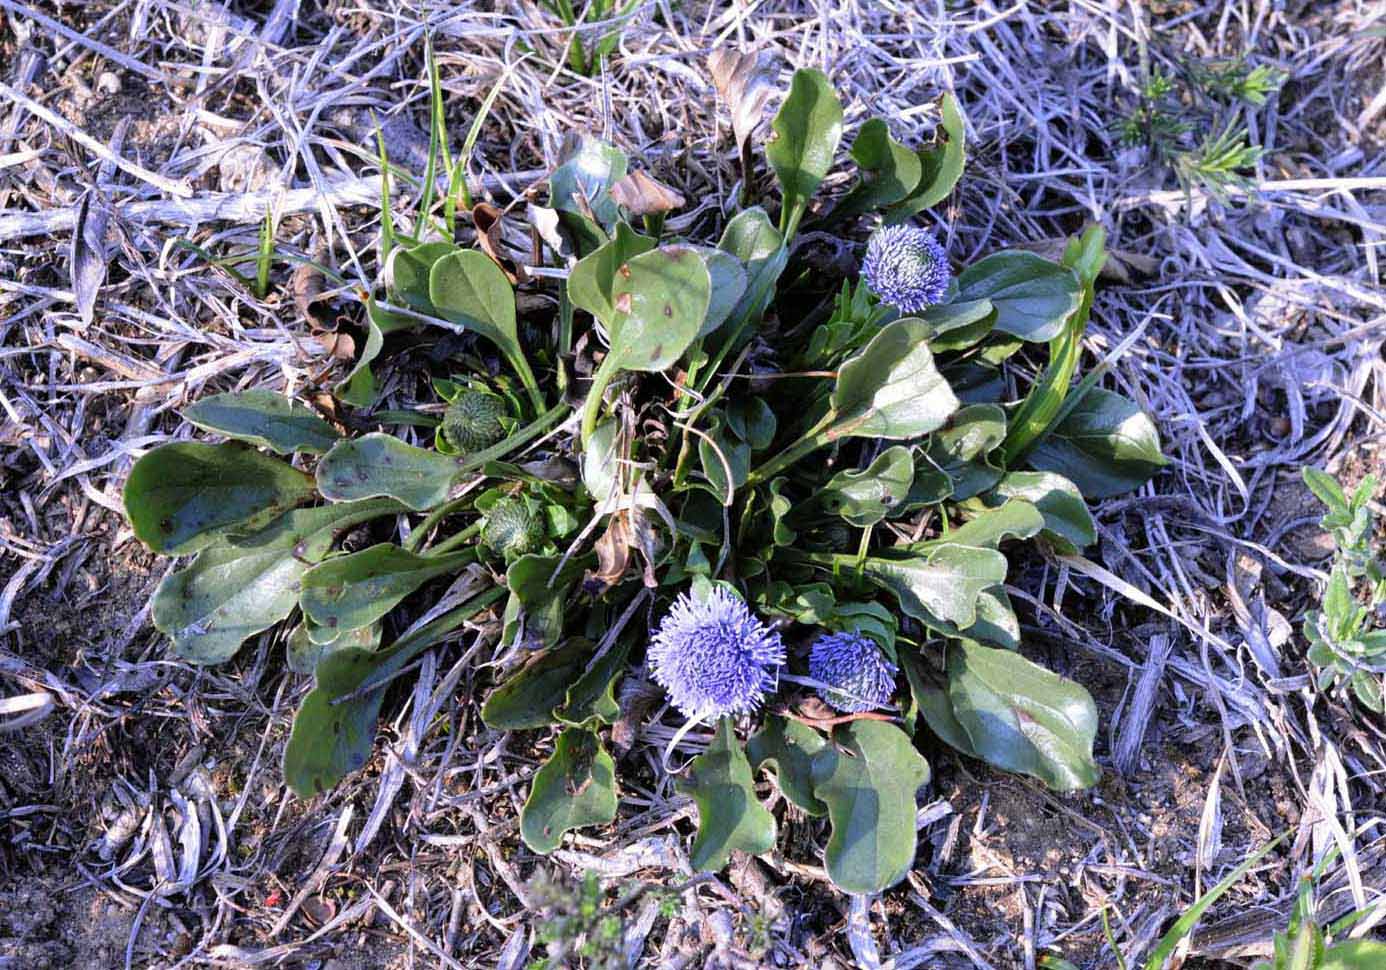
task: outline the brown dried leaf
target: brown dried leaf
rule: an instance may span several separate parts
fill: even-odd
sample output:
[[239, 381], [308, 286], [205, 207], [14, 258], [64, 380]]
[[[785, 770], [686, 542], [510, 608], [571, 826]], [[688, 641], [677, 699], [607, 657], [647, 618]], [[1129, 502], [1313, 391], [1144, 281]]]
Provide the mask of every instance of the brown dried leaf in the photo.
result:
[[311, 329], [318, 330], [322, 328], [321, 320], [314, 311], [314, 305], [321, 300], [325, 288], [323, 273], [312, 263], [305, 262], [299, 264], [291, 274], [289, 287], [292, 299], [301, 319], [307, 323]]
[[513, 284], [523, 284], [530, 278], [523, 264], [509, 256], [503, 249], [503, 224], [505, 211], [489, 203], [481, 202], [475, 205], [471, 214], [477, 231], [479, 247], [502, 269]]
[[636, 171], [623, 177], [612, 185], [610, 193], [615, 201], [636, 216], [663, 214], [683, 206], [686, 200], [680, 193], [642, 171]]
[[607, 529], [594, 545], [598, 560], [597, 569], [586, 571], [583, 582], [583, 590], [598, 595], [615, 585], [623, 577], [629, 564], [633, 536], [625, 511], [619, 511], [611, 516]]
[[722, 48], [713, 52], [708, 59], [708, 69], [719, 95], [729, 106], [736, 143], [744, 164], [747, 160], [749, 139], [762, 120], [764, 109], [775, 88], [770, 56], [765, 53], [742, 53], [730, 48]]

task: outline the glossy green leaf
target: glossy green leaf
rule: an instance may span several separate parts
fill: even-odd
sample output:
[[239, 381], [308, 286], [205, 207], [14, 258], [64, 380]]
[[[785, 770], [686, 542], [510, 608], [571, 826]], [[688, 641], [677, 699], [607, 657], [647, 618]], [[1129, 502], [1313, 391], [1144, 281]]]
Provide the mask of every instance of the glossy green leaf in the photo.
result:
[[886, 224], [897, 224], [938, 203], [949, 195], [962, 175], [965, 157], [965, 122], [956, 98], [952, 93], [945, 93], [940, 102], [940, 127], [943, 137], [940, 144], [919, 150], [918, 155], [921, 165], [921, 174], [916, 186], [907, 197], [887, 211], [885, 218]]
[[945, 426], [931, 435], [916, 463], [915, 479], [905, 500], [897, 511], [901, 514], [951, 498], [957, 501], [971, 497], [992, 487], [1002, 477], [1003, 471], [991, 464], [988, 455], [1003, 441], [1006, 431], [1005, 411], [993, 404], [969, 404], [956, 411]]
[[571, 144], [564, 160], [549, 177], [550, 205], [559, 212], [565, 226], [573, 236], [579, 255], [590, 253], [608, 240], [606, 232], [614, 226], [620, 215], [619, 208], [610, 195], [610, 187], [627, 174], [628, 158], [622, 151], [598, 139], [585, 135], [578, 138]]
[[561, 844], [563, 833], [583, 826], [608, 823], [615, 818], [617, 807], [613, 759], [603, 748], [600, 739], [593, 731], [570, 727], [559, 735], [554, 753], [534, 776], [529, 795], [521, 811], [520, 822], [522, 839], [531, 850], [543, 854], [551, 852]]
[[[706, 437], [698, 437], [699, 456], [704, 474], [714, 492], [721, 498], [743, 485], [750, 470], [751, 447], [723, 426], [721, 415], [711, 424]], [[731, 475], [730, 483], [727, 477], [729, 470]]]
[[995, 329], [1029, 341], [1044, 342], [1057, 336], [1066, 320], [1080, 305], [1083, 289], [1076, 275], [1072, 270], [1027, 251], [1011, 250], [991, 255], [967, 267], [958, 277], [957, 303], [988, 298], [996, 312]]
[[171, 637], [175, 654], [194, 663], [211, 664], [231, 659], [244, 641], [287, 617], [296, 604], [299, 584], [306, 570], [329, 552], [335, 532], [400, 508], [385, 499], [289, 511], [259, 532], [232, 537], [203, 549], [189, 567], [166, 576], [160, 583], [150, 604], [154, 626]]
[[573, 638], [557, 646], [536, 654], [524, 667], [491, 693], [482, 707], [482, 721], [494, 730], [523, 730], [541, 727], [556, 723], [553, 710], [562, 703], [568, 689], [582, 677], [592, 652], [591, 642], [580, 638]]
[[1038, 470], [1055, 472], [1071, 480], [1087, 498], [1100, 499], [1128, 492], [1145, 483], [1168, 462], [1161, 453], [1159, 434], [1150, 418], [1132, 402], [1118, 394], [1094, 387], [1087, 392], [1029, 454], [1029, 463]]
[[690, 865], [697, 871], [715, 871], [726, 865], [733, 851], [740, 850], [754, 855], [769, 851], [774, 845], [776, 828], [774, 818], [756, 798], [750, 763], [735, 736], [731, 718], [721, 718], [713, 740], [705, 751], [690, 763], [686, 776], [677, 783], [677, 790], [693, 797], [698, 809], [699, 825], [689, 856]]
[[857, 720], [835, 727], [831, 742], [814, 757], [812, 768], [814, 794], [827, 805], [832, 832], [824, 854], [828, 874], [838, 889], [851, 894], [870, 894], [882, 891], [903, 879], [913, 863], [916, 846], [916, 792], [930, 777], [929, 767], [906, 734], [893, 724], [875, 720]]
[[313, 478], [283, 462], [237, 443], [176, 442], [159, 446], [136, 460], [123, 490], [124, 506], [134, 534], [154, 552], [179, 555], [196, 551], [228, 532], [258, 530], [290, 508], [308, 501], [314, 493]]
[[811, 815], [820, 816], [827, 813], [827, 806], [813, 795], [812, 765], [814, 757], [829, 743], [820, 733], [802, 722], [777, 715], [767, 717], [760, 731], [753, 735], [747, 743], [747, 753], [753, 769], [757, 771], [767, 765], [773, 768], [778, 786], [789, 801]]
[[348, 631], [367, 627], [383, 617], [408, 595], [434, 577], [455, 572], [476, 558], [469, 548], [450, 555], [436, 556], [417, 555], [391, 543], [382, 543], [317, 564], [303, 576], [299, 601], [304, 613], [315, 623], [331, 631]]
[[1023, 499], [1034, 504], [1043, 516], [1044, 524], [1043, 536], [1061, 554], [1071, 554], [1095, 542], [1097, 537], [1095, 525], [1082, 495], [1077, 486], [1061, 475], [1050, 472], [1033, 472], [1017, 471], [1008, 473], [982, 501], [990, 505], [1016, 498]]
[[566, 286], [569, 299], [573, 305], [590, 313], [608, 327], [616, 315], [613, 289], [619, 268], [633, 257], [656, 248], [656, 240], [637, 232], [624, 222], [618, 222], [611, 240], [577, 262], [569, 274]]
[[927, 308], [918, 315], [931, 329], [930, 348], [936, 354], [948, 351], [958, 351], [972, 347], [988, 335], [994, 329], [996, 317], [993, 304], [987, 298], [967, 301], [936, 304]]
[[183, 409], [182, 416], [199, 428], [269, 449], [283, 455], [301, 452], [320, 454], [332, 447], [340, 437], [334, 428], [309, 408], [268, 389], [210, 395]]
[[936, 617], [961, 629], [971, 627], [977, 618], [977, 600], [983, 590], [1004, 583], [1007, 571], [1006, 557], [996, 550], [942, 543], [930, 550], [928, 554], [899, 559], [869, 557], [862, 562], [863, 576], [894, 593], [905, 613], [924, 622]]
[[505, 642], [513, 644], [523, 628], [523, 644], [532, 649], [551, 646], [561, 639], [571, 590], [586, 568], [594, 562], [593, 556], [569, 556], [565, 561], [562, 557], [531, 554], [519, 557], [507, 567], [506, 582], [511, 594], [506, 610]]
[[1098, 721], [1095, 705], [1086, 690], [1013, 652], [962, 642], [948, 647], [947, 667], [950, 697], [957, 720], [965, 728], [976, 756], [999, 768], [1031, 775], [1057, 791], [1075, 790], [1095, 785], [1100, 773], [1091, 753]]
[[836, 417], [828, 432], [829, 439], [847, 436], [904, 439], [920, 437], [942, 426], [958, 407], [958, 400], [936, 368], [928, 344], [931, 329], [921, 320], [908, 317], [884, 326], [859, 354], [841, 365], [831, 400]]
[[384, 347], [384, 335], [393, 331], [413, 327], [419, 322], [400, 314], [389, 312], [378, 306], [374, 296], [368, 296], [366, 302], [366, 337], [351, 371], [334, 389], [334, 394], [342, 401], [357, 407], [369, 407], [374, 403], [377, 390], [374, 375], [370, 366]]
[[740, 211], [728, 223], [718, 244], [718, 248], [736, 257], [747, 273], [747, 285], [728, 318], [727, 331], [738, 329], [744, 322], [760, 318], [773, 298], [777, 283], [787, 264], [788, 250], [779, 231], [760, 206]]
[[886, 122], [879, 118], [871, 118], [862, 125], [851, 147], [850, 154], [860, 171], [859, 179], [832, 211], [833, 220], [861, 214], [899, 202], [909, 196], [918, 186], [923, 171], [920, 158], [915, 152], [891, 137]]
[[926, 670], [924, 662], [919, 656], [909, 653], [903, 653], [900, 660], [910, 686], [912, 698], [919, 715], [938, 738], [960, 752], [971, 757], [978, 756], [972, 749], [970, 739], [956, 716], [945, 684], [940, 682]]
[[583, 483], [594, 502], [599, 506], [609, 498], [612, 489], [620, 480], [621, 470], [617, 447], [619, 443], [620, 420], [609, 418], [597, 424], [580, 457], [580, 466]]
[[611, 350], [624, 370], [662, 371], [677, 361], [696, 337], [706, 314], [710, 298], [710, 276], [703, 260], [695, 250], [682, 246], [666, 246], [632, 257], [622, 266], [613, 287], [613, 299], [616, 315], [610, 326]]
[[959, 545], [995, 549], [1007, 539], [1028, 539], [1038, 534], [1044, 527], [1044, 518], [1037, 507], [1024, 499], [1013, 498], [996, 507], [979, 511], [973, 518], [951, 530], [945, 538], [921, 544], [924, 549], [950, 543]]
[[833, 476], [819, 492], [818, 499], [826, 509], [839, 515], [851, 525], [864, 528], [880, 521], [906, 498], [914, 479], [914, 464], [910, 448], [896, 445], [882, 451], [866, 469], [843, 471]]
[[810, 200], [831, 167], [842, 135], [843, 109], [830, 82], [822, 72], [811, 69], [800, 69], [794, 73], [789, 93], [772, 123], [772, 135], [766, 145], [766, 156], [781, 185], [784, 213], [779, 226], [786, 236], [791, 237]]
[[699, 248], [698, 252], [703, 260], [710, 279], [710, 294], [707, 309], [697, 334], [698, 338], [707, 337], [716, 331], [730, 318], [745, 294], [748, 286], [748, 276], [740, 261], [729, 253], [719, 249]]
[[379, 433], [372, 433], [340, 442], [319, 463], [316, 470], [317, 487], [324, 496], [337, 501], [383, 496], [394, 498], [415, 511], [424, 511], [444, 502], [459, 472], [459, 465], [456, 459], [411, 446], [390, 435]]

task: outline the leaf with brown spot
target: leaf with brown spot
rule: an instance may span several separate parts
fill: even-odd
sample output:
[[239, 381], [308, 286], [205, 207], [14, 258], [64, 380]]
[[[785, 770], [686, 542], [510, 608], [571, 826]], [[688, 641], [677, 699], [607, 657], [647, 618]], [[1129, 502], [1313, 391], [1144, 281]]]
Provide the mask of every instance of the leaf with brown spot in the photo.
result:
[[764, 108], [775, 91], [774, 72], [772, 68], [772, 57], [764, 52], [739, 52], [730, 48], [723, 48], [713, 52], [708, 59], [708, 69], [720, 97], [727, 103], [731, 116], [734, 135], [742, 163], [743, 176], [748, 178], [753, 169], [750, 157], [750, 138], [763, 119]]

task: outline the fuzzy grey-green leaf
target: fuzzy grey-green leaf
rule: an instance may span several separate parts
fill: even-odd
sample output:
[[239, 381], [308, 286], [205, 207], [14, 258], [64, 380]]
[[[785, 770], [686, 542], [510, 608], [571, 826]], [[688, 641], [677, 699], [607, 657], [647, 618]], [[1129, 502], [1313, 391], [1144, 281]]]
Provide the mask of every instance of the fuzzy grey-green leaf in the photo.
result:
[[258, 389], [212, 395], [199, 400], [183, 410], [183, 416], [199, 428], [269, 449], [281, 455], [303, 452], [322, 455], [341, 438], [334, 428], [309, 408], [273, 391]]
[[456, 571], [476, 557], [471, 550], [440, 556], [422, 556], [389, 543], [382, 543], [317, 564], [303, 576], [299, 601], [304, 612], [314, 623], [339, 633], [366, 627], [380, 619], [409, 594], [432, 578]]
[[413, 447], [392, 436], [381, 433], [372, 433], [340, 442], [319, 462], [316, 472], [318, 489], [326, 497], [338, 501], [384, 496], [394, 498], [415, 511], [425, 511], [444, 501], [459, 473], [458, 460], [431, 451]]

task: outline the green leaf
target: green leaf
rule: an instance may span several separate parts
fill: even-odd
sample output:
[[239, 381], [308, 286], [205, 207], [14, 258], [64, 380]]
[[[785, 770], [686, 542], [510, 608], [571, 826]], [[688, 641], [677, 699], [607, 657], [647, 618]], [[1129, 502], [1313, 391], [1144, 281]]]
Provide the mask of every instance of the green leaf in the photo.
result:
[[519, 631], [519, 622], [524, 623], [524, 644], [531, 648], [551, 646], [561, 639], [571, 590], [584, 570], [594, 561], [592, 556], [571, 556], [567, 558], [529, 554], [518, 558], [507, 567], [506, 583], [512, 595], [506, 609], [505, 643], [513, 643]]
[[[389, 677], [405, 667], [413, 658], [499, 598], [503, 591], [494, 588], [476, 596], [425, 625], [405, 635], [381, 652], [350, 647], [325, 655], [316, 667], [315, 685], [298, 710], [283, 758], [283, 772], [286, 783], [303, 799], [331, 788], [346, 774], [363, 766], [370, 756], [377, 719]], [[368, 681], [379, 686], [356, 693]]]
[[407, 249], [398, 249], [393, 252], [387, 265], [391, 291], [406, 305], [425, 314], [435, 314], [436, 310], [430, 295], [430, 276], [433, 266], [441, 259], [458, 251], [458, 247], [448, 242], [426, 242]]
[[285, 463], [237, 443], [174, 442], [153, 449], [135, 462], [123, 491], [124, 505], [134, 534], [154, 552], [180, 555], [198, 550], [230, 531], [251, 531], [259, 529], [289, 509], [313, 497], [313, 478]]
[[775, 819], [756, 798], [750, 763], [734, 735], [732, 720], [724, 717], [719, 722], [714, 739], [705, 751], [690, 763], [687, 776], [676, 784], [679, 792], [692, 796], [697, 806], [699, 817], [698, 831], [690, 851], [689, 862], [696, 871], [715, 871], [726, 865], [733, 851], [740, 850], [754, 855], [769, 851], [775, 845]]
[[773, 768], [778, 786], [789, 801], [811, 815], [821, 816], [827, 813], [827, 806], [813, 795], [812, 760], [828, 743], [819, 732], [801, 722], [780, 716], [767, 716], [762, 729], [748, 740], [747, 749], [751, 765], [757, 771], [767, 765]]
[[1002, 470], [989, 463], [988, 456], [1004, 439], [1006, 432], [1005, 412], [995, 404], [971, 404], [957, 410], [945, 426], [931, 435], [916, 467], [916, 477], [909, 493], [899, 512], [903, 513], [950, 498], [959, 501], [969, 498], [993, 486], [1002, 476]]
[[[725, 428], [722, 416], [717, 415], [711, 423], [707, 437], [699, 436], [698, 449], [703, 472], [715, 493], [721, 498], [743, 485], [750, 470], [751, 446]], [[731, 473], [731, 483], [727, 481], [728, 467]]]
[[423, 511], [443, 503], [460, 471], [457, 460], [432, 451], [413, 447], [392, 436], [381, 433], [371, 433], [360, 437], [340, 442], [319, 462], [316, 472], [318, 489], [327, 498], [338, 501], [384, 496], [396, 499], [412, 510]]
[[523, 730], [541, 727], [556, 723], [553, 712], [570, 687], [578, 682], [584, 672], [592, 652], [591, 642], [580, 638], [573, 638], [560, 645], [537, 654], [519, 671], [492, 692], [482, 707], [482, 721], [490, 728], [497, 730]]
[[810, 69], [800, 69], [794, 73], [789, 93], [772, 123], [772, 135], [766, 146], [766, 156], [781, 185], [783, 206], [780, 228], [786, 238], [792, 237], [807, 206], [831, 166], [842, 135], [843, 109], [831, 84], [822, 72]]
[[583, 135], [573, 143], [566, 157], [549, 178], [551, 206], [560, 212], [563, 223], [573, 236], [579, 255], [589, 253], [607, 241], [606, 231], [614, 225], [620, 216], [619, 207], [610, 195], [610, 187], [627, 174], [628, 158], [622, 151], [598, 139]]
[[960, 178], [964, 167], [965, 145], [965, 122], [954, 94], [945, 93], [940, 102], [940, 127], [945, 137], [942, 144], [919, 150], [918, 155], [921, 165], [921, 174], [916, 186], [907, 197], [887, 211], [885, 219], [886, 224], [897, 224], [938, 203], [949, 195]]
[[1320, 470], [1309, 466], [1304, 466], [1301, 474], [1306, 485], [1311, 491], [1331, 512], [1346, 515], [1350, 512], [1347, 496], [1339, 483], [1335, 478]]
[[284, 756], [283, 772], [285, 781], [300, 797], [307, 798], [331, 788], [345, 775], [364, 766], [373, 747], [375, 727], [385, 690], [377, 689], [348, 702], [333, 704], [335, 699], [351, 694], [381, 667], [380, 654], [354, 647], [327, 654], [317, 665], [314, 689], [308, 694], [296, 715]]
[[904, 439], [919, 437], [939, 428], [958, 407], [958, 400], [936, 368], [928, 345], [930, 327], [920, 319], [906, 318], [884, 326], [858, 354], [841, 365], [830, 403], [837, 416], [828, 430], [829, 439], [847, 436]]
[[1079, 306], [1084, 288], [1073, 271], [1030, 252], [1012, 250], [993, 254], [966, 268], [958, 277], [958, 291], [955, 302], [989, 299], [997, 313], [995, 329], [1029, 341], [1042, 342], [1050, 340], [1059, 334], [1065, 321]]
[[858, 181], [835, 207], [831, 215], [834, 220], [864, 213], [899, 202], [907, 197], [918, 185], [923, 171], [920, 157], [915, 152], [891, 138], [886, 122], [879, 118], [871, 118], [862, 125], [853, 143], [850, 155], [861, 171]]
[[495, 345], [509, 358], [515, 355], [521, 356], [516, 327], [516, 307], [513, 287], [503, 271], [489, 256], [478, 250], [459, 250], [439, 259], [433, 264], [429, 277], [429, 296], [438, 314], [444, 319], [481, 335]]
[[836, 727], [831, 742], [813, 758], [812, 773], [815, 795], [827, 805], [832, 831], [824, 856], [828, 874], [838, 888], [850, 894], [872, 894], [888, 888], [904, 878], [913, 863], [916, 845], [916, 792], [930, 777], [929, 766], [904, 732], [892, 724], [875, 720], [856, 720]]
[[878, 523], [905, 498], [914, 480], [914, 463], [909, 447], [896, 445], [885, 450], [865, 469], [844, 471], [833, 476], [819, 492], [818, 499], [828, 510], [839, 515], [851, 525], [861, 528]]
[[996, 317], [992, 303], [987, 298], [962, 302], [954, 302], [932, 305], [918, 315], [931, 328], [930, 347], [935, 354], [966, 349], [981, 341], [994, 328]]
[[351, 648], [374, 651], [379, 647], [383, 633], [381, 623], [355, 630], [345, 631], [338, 636], [325, 638], [321, 642], [313, 638], [324, 632], [306, 622], [301, 622], [292, 631], [286, 642], [286, 658], [289, 669], [297, 674], [312, 674], [323, 657], [340, 650]]
[[1037, 470], [1055, 472], [1069, 479], [1089, 498], [1100, 499], [1130, 491], [1145, 483], [1168, 462], [1160, 450], [1159, 434], [1150, 418], [1133, 403], [1120, 395], [1093, 387], [1030, 453], [1028, 461]]
[[929, 727], [938, 738], [965, 755], [977, 757], [967, 733], [957, 718], [945, 686], [940, 684], [925, 670], [923, 661], [916, 655], [906, 653], [901, 655], [900, 660], [911, 689], [911, 694], [919, 712]]
[[747, 290], [748, 277], [738, 258], [723, 250], [700, 247], [697, 251], [703, 260], [710, 279], [710, 296], [706, 312], [697, 334], [698, 338], [706, 337], [718, 330], [732, 315]]
[[586, 444], [580, 458], [583, 483], [595, 504], [600, 505], [608, 499], [612, 489], [620, 480], [621, 471], [617, 447], [619, 440], [620, 422], [613, 417], [598, 423]]
[[633, 257], [656, 248], [656, 240], [638, 233], [625, 222], [618, 222], [611, 240], [580, 260], [573, 267], [566, 283], [568, 296], [573, 305], [590, 313], [608, 327], [616, 317], [613, 289], [619, 268]]
[[623, 369], [650, 372], [664, 370], [678, 360], [696, 337], [707, 312], [710, 298], [710, 277], [704, 261], [694, 249], [682, 246], [666, 246], [632, 257], [622, 266], [613, 287], [613, 301], [617, 313], [610, 326], [611, 351]]
[[369, 407], [374, 403], [376, 392], [375, 379], [370, 367], [383, 348], [385, 334], [397, 330], [413, 327], [418, 321], [380, 309], [373, 296], [367, 296], [366, 339], [357, 357], [357, 361], [345, 379], [335, 386], [334, 392], [340, 400], [357, 407]]
[[163, 578], [151, 602], [151, 616], [156, 628], [172, 637], [175, 654], [197, 664], [219, 663], [231, 658], [245, 640], [287, 617], [297, 602], [299, 583], [311, 564], [326, 556], [336, 532], [374, 517], [399, 510], [394, 502], [378, 500], [289, 511], [261, 531], [231, 538], [205, 548], [188, 567]]
[[957, 720], [965, 728], [976, 756], [1001, 769], [1032, 775], [1053, 789], [1063, 791], [1085, 788], [1095, 784], [1100, 773], [1091, 755], [1097, 724], [1097, 711], [1088, 691], [1011, 651], [989, 648], [963, 641], [948, 648], [949, 694]]
[[550, 853], [560, 845], [563, 833], [583, 826], [608, 823], [615, 818], [617, 807], [613, 761], [594, 732], [570, 727], [559, 735], [553, 755], [534, 776], [529, 795], [520, 814], [521, 836], [531, 850], [541, 854]]
[[183, 410], [182, 415], [196, 427], [269, 449], [279, 454], [302, 452], [321, 454], [334, 445], [340, 437], [334, 428], [309, 408], [272, 391], [250, 390], [242, 392], [217, 394], [203, 398]]
[[409, 594], [434, 577], [454, 572], [475, 559], [475, 553], [469, 549], [443, 556], [421, 556], [389, 543], [381, 543], [353, 553], [328, 560], [308, 570], [303, 576], [299, 602], [305, 614], [315, 623], [329, 630], [344, 632], [369, 626], [383, 617]]
[[1072, 554], [1096, 541], [1096, 529], [1090, 513], [1077, 486], [1061, 475], [1049, 472], [1029, 472], [1018, 471], [1008, 473], [982, 501], [991, 506], [1010, 499], [1023, 499], [1034, 504], [1038, 508], [1044, 519], [1043, 537], [1061, 554]]
[[718, 248], [736, 257], [742, 263], [747, 275], [747, 285], [728, 319], [728, 332], [739, 329], [745, 321], [761, 318], [773, 297], [778, 280], [787, 265], [788, 251], [781, 234], [763, 210], [757, 206], [740, 212], [729, 221], [718, 244]]
[[935, 617], [963, 629], [972, 626], [977, 617], [977, 600], [982, 591], [1005, 582], [1007, 570], [1006, 557], [996, 550], [942, 543], [923, 555], [898, 560], [870, 557], [864, 560], [861, 567], [864, 577], [893, 592], [907, 614], [926, 623]]
[[995, 549], [1008, 538], [1027, 539], [1039, 533], [1044, 527], [1044, 518], [1036, 506], [1022, 499], [1013, 498], [996, 507], [982, 511], [973, 518], [950, 531], [946, 537], [921, 544], [924, 549], [947, 544]]
[[624, 670], [633, 641], [627, 637], [614, 644], [604, 655], [592, 661], [582, 676], [566, 693], [563, 706], [554, 710], [555, 718], [561, 723], [579, 726], [595, 723], [613, 724], [620, 716], [620, 707], [614, 695], [614, 685]]

